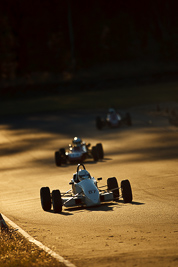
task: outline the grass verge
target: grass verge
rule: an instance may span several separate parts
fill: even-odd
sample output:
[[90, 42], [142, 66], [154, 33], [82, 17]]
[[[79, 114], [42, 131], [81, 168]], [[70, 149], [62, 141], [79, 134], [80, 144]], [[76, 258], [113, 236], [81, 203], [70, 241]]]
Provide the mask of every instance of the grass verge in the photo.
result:
[[0, 266], [3, 267], [34, 267], [32, 266], [39, 267], [62, 267], [66, 266], [62, 263], [60, 263], [44, 251], [40, 249], [34, 244], [26, 240], [21, 234], [9, 227], [9, 232], [4, 231], [0, 233]]

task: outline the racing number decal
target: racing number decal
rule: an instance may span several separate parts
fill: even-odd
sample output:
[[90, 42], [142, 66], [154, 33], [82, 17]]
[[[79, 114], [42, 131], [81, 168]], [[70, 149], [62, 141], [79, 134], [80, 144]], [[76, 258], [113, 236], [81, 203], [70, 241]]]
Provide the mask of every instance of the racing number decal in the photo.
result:
[[88, 193], [91, 194], [95, 193], [97, 191], [95, 190], [89, 190]]

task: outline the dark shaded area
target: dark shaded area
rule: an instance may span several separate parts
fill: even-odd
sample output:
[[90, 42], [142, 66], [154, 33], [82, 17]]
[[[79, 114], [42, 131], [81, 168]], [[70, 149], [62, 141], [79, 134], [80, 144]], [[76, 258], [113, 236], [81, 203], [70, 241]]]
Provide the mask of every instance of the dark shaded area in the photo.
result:
[[[46, 212], [52, 213], [57, 215], [58, 214], [67, 216], [72, 215], [74, 215], [75, 212], [84, 212], [85, 210], [90, 211], [113, 211], [113, 208], [117, 206], [117, 208], [120, 208], [120, 206], [116, 203], [120, 203], [125, 204], [123, 200], [118, 200], [115, 204], [114, 200], [113, 202], [100, 203], [102, 204], [100, 206], [88, 207], [82, 206], [84, 207], [77, 206], [79, 207], [64, 208], [64, 210], [60, 213], [55, 213], [52, 208], [52, 210]], [[138, 202], [132, 201], [131, 205], [144, 205], [145, 203]]]
[[[0, 85], [0, 95], [9, 97], [20, 96], [27, 96], [29, 91], [35, 94], [54, 94], [59, 92], [63, 93], [67, 90], [75, 90], [76, 87], [85, 90], [91, 89], [93, 85], [89, 84], [89, 89], [85, 88], [88, 82], [69, 83], [79, 70], [86, 69], [93, 66], [106, 64], [109, 62], [127, 62], [131, 61], [136, 62], [140, 60], [147, 62], [151, 60], [153, 65], [158, 61], [166, 65], [172, 62], [176, 63], [178, 59], [177, 43], [178, 39], [178, 27], [177, 12], [178, 4], [176, 0], [153, 0], [144, 2], [127, 0], [109, 1], [104, 0], [76, 1], [47, 0], [15, 1], [11, 0], [1, 1], [0, 8], [0, 76], [1, 80]], [[150, 80], [173, 79], [177, 76], [177, 71], [169, 70], [164, 72], [158, 70]], [[148, 81], [150, 77], [124, 77], [115, 75], [117, 76], [111, 78], [112, 82], [125, 83], [129, 78], [131, 82]]]
[[[106, 129], [102, 131], [97, 131], [95, 124], [95, 114], [85, 113], [64, 114], [60, 113], [56, 114], [32, 116], [21, 116], [10, 118], [1, 118], [1, 122], [0, 125], [6, 125], [9, 130], [16, 130], [16, 136], [21, 137], [19, 141], [13, 142], [10, 141], [1, 145], [0, 157], [3, 156], [13, 157], [23, 152], [28, 152], [34, 149], [41, 149], [43, 146], [51, 143], [54, 138], [53, 134], [63, 135], [72, 140], [74, 136], [80, 136], [83, 140], [87, 142], [92, 138], [98, 139], [102, 144], [105, 152], [105, 141], [110, 140], [118, 133], [119, 138], [116, 142], [122, 143], [126, 135], [134, 135], [136, 129], [141, 129], [143, 135], [148, 134], [156, 137], [152, 141], [148, 140], [150, 142], [149, 146], [145, 144], [144, 146], [141, 145], [133, 149], [132, 148], [126, 149], [119, 148], [118, 150], [112, 151], [108, 148], [106, 153], [102, 162], [109, 161], [112, 165], [112, 155], [120, 155], [119, 163], [126, 162], [134, 162], [157, 161], [171, 159], [178, 159], [178, 145], [177, 132], [168, 128], [169, 126], [168, 119], [160, 115], [156, 117], [150, 115], [147, 118], [146, 114], [139, 113], [139, 114], [131, 112], [133, 120], [133, 126], [114, 129]], [[56, 148], [51, 148], [50, 144], [48, 148], [51, 152], [50, 158], [42, 159], [34, 159], [35, 164], [45, 165], [52, 164], [55, 168], [54, 155], [54, 151], [59, 149], [57, 141], [56, 144]], [[51, 133], [51, 137], [38, 137], [38, 133]], [[152, 118], [153, 124], [149, 125], [147, 120]], [[123, 155], [130, 155], [130, 158], [124, 159]], [[98, 163], [86, 161], [86, 164], [96, 164]], [[69, 143], [66, 143], [62, 146], [67, 147]], [[24, 132], [29, 136], [25, 138]], [[21, 168], [25, 168], [28, 166], [21, 166]], [[29, 137], [31, 132], [32, 137]], [[3, 170], [3, 165], [1, 169]]]

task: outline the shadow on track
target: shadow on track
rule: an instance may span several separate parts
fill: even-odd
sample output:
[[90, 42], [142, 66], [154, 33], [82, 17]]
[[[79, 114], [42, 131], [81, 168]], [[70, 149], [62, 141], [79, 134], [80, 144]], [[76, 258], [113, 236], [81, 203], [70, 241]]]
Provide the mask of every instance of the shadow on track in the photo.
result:
[[88, 207], [73, 207], [64, 209], [61, 213], [56, 213], [52, 210], [48, 211], [47, 212], [55, 214], [67, 216], [72, 215], [74, 215], [74, 213], [89, 211], [89, 212], [100, 211], [113, 211], [113, 208], [119, 204], [116, 203], [100, 203], [102, 204], [98, 206]]
[[[119, 144], [126, 143], [131, 135], [133, 140], [137, 140], [138, 129], [146, 139], [148, 135], [152, 137], [148, 141], [145, 145], [130, 146], [127, 148], [126, 146], [113, 150], [108, 148], [106, 156], [102, 162], [109, 160], [111, 155], [118, 155], [122, 156], [129, 155], [129, 157], [120, 157], [120, 163], [131, 162], [157, 161], [171, 159], [178, 159], [178, 143], [177, 132], [170, 130], [165, 118], [154, 118], [154, 123], [151, 125], [144, 125], [136, 120], [137, 119], [136, 114], [133, 120], [133, 127], [114, 130], [102, 131], [98, 131], [95, 126], [95, 118], [94, 114], [87, 112], [85, 113], [77, 112], [73, 114], [68, 113], [64, 114], [60, 113], [48, 114], [41, 114], [25, 116], [14, 116], [0, 119], [0, 128], [9, 131], [10, 138], [6, 140], [6, 136], [2, 136], [5, 141], [1, 146], [0, 156], [10, 156], [14, 157], [16, 155], [34, 150], [40, 150], [45, 147], [45, 150], [49, 151], [53, 151], [50, 157], [43, 158], [42, 160], [34, 159], [35, 164], [38, 161], [42, 166], [52, 162], [54, 157], [52, 154], [55, 150], [54, 145], [54, 138], [59, 135], [59, 140], [64, 137], [67, 146], [69, 137], [71, 139], [75, 136], [80, 136], [86, 141], [93, 138], [103, 142], [103, 145], [107, 141], [113, 140], [118, 133], [119, 137]], [[141, 118], [145, 119], [146, 114], [140, 114]], [[16, 138], [11, 140], [11, 131], [13, 131], [13, 138]], [[94, 162], [85, 162], [88, 164], [94, 164]], [[56, 142], [56, 148], [58, 145], [56, 140]]]
[[[145, 203], [133, 201], [130, 203], [129, 203], [127, 204], [135, 205], [144, 205]], [[118, 200], [119, 204], [120, 203], [126, 204], [128, 203], [125, 203], [124, 200]]]
[[[56, 213], [52, 210], [48, 211], [47, 212], [55, 214], [62, 215], [66, 216], [75, 215], [75, 213], [83, 212], [87, 211], [91, 212], [100, 211], [106, 211], [104, 212], [113, 211], [114, 209], [114, 207], [121, 208], [118, 204], [121, 203], [125, 204], [123, 200], [118, 200], [117, 202], [109, 203], [100, 203], [102, 204], [98, 206], [88, 207], [76, 207], [68, 208], [64, 209], [61, 213]], [[128, 204], [135, 205], [143, 205], [146, 203], [143, 203], [134, 201], [131, 203]]]

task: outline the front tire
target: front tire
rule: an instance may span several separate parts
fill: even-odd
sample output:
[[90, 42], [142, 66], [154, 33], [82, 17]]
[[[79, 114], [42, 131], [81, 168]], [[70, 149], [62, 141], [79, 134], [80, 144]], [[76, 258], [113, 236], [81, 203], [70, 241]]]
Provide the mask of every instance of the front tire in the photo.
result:
[[53, 211], [56, 213], [60, 213], [62, 210], [62, 203], [61, 194], [59, 190], [54, 190], [52, 191], [52, 195]]
[[94, 160], [94, 161], [98, 161], [99, 160], [98, 151], [96, 146], [94, 146], [93, 145], [92, 150], [91, 154], [92, 152], [92, 156]]
[[112, 178], [108, 178], [107, 181], [108, 191], [112, 191], [113, 193], [114, 200], [118, 200], [119, 196], [120, 196], [119, 191], [118, 183], [116, 178], [114, 177], [110, 177]]
[[133, 198], [132, 193], [132, 191], [131, 186], [129, 180], [124, 180], [120, 182], [122, 183], [121, 184], [122, 196], [125, 203], [131, 203]]
[[61, 166], [62, 161], [61, 156], [58, 150], [57, 152], [56, 150], [55, 155], [55, 160], [56, 166]]
[[41, 204], [44, 211], [48, 211], [51, 210], [51, 200], [50, 191], [49, 187], [42, 187], [40, 190], [40, 192]]
[[98, 115], [98, 117], [96, 117], [96, 126], [98, 130], [101, 130], [103, 126], [103, 124], [101, 119]]
[[130, 113], [126, 113], [126, 121], [128, 126], [132, 126], [132, 122]]
[[97, 148], [99, 159], [103, 159], [104, 155], [103, 147], [101, 143], [98, 143], [96, 146]]
[[59, 150], [60, 154], [64, 156], [65, 154], [65, 148], [60, 148]]

